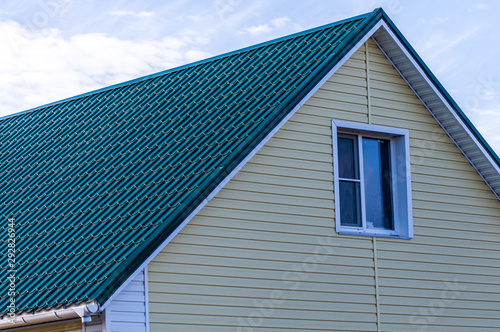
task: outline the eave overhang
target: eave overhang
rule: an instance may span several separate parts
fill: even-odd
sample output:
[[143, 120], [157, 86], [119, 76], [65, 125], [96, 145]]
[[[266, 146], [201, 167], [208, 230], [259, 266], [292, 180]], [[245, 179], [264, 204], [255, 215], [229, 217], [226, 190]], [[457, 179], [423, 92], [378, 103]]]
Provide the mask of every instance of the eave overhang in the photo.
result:
[[496, 196], [500, 199], [500, 159], [449, 94], [429, 69], [385, 13], [383, 13], [381, 19], [382, 23], [379, 29], [371, 36], [382, 51], [435, 119], [483, 179]]

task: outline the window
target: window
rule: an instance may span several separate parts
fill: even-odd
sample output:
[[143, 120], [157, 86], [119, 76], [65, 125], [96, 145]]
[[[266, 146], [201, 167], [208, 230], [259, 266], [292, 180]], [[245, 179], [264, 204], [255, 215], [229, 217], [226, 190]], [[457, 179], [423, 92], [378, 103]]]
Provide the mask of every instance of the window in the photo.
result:
[[411, 202], [410, 168], [409, 157], [409, 130], [333, 120], [332, 124], [334, 161], [335, 207], [336, 229], [339, 234], [350, 234], [407, 238], [413, 238]]

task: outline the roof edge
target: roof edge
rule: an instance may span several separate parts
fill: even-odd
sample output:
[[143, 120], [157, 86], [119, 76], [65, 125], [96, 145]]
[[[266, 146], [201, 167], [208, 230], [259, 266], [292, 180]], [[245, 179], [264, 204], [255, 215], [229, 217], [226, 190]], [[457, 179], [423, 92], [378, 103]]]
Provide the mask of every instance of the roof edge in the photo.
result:
[[419, 65], [432, 83], [433, 83], [449, 104], [453, 107], [457, 114], [475, 136], [496, 163], [499, 168], [500, 166], [500, 158], [498, 155], [480, 133], [460, 107], [451, 96], [419, 55], [385, 12], [381, 9], [382, 18], [391, 29]]
[[90, 315], [98, 312], [100, 306], [94, 301], [87, 301], [77, 305], [73, 305], [63, 308], [43, 310], [32, 313], [25, 312], [19, 315], [15, 315], [12, 319], [6, 313], [0, 320], [0, 330], [5, 329], [21, 327], [29, 327], [35, 325], [52, 322], [63, 321], [75, 318], [81, 318], [82, 322], [87, 322], [91, 320]]

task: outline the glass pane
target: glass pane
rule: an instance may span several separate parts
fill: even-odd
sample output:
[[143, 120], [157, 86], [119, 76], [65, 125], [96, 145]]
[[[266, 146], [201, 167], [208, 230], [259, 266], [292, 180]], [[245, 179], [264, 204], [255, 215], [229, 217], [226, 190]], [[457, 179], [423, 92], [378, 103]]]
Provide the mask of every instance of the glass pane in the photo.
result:
[[354, 226], [361, 227], [360, 194], [360, 186], [359, 182], [340, 181], [340, 213], [341, 225], [348, 226]]
[[367, 228], [375, 228], [394, 229], [393, 222], [392, 195], [391, 179], [390, 156], [390, 141], [370, 138], [362, 138], [363, 150], [363, 165], [365, 192], [366, 222]]
[[339, 178], [355, 179], [359, 179], [357, 149], [357, 136], [338, 136], [338, 146], [339, 168]]

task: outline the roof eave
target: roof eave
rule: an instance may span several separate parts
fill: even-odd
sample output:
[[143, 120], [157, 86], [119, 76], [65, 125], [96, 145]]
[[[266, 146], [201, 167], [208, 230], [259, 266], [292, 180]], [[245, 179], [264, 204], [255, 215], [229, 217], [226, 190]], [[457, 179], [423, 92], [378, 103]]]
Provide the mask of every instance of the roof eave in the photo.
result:
[[496, 196], [500, 199], [500, 159], [438, 80], [411, 46], [387, 15], [382, 13], [383, 25], [372, 37], [382, 51], [435, 119], [484, 180]]
[[66, 320], [74, 318], [80, 318], [82, 322], [87, 322], [91, 321], [91, 315], [97, 313], [100, 307], [95, 301], [86, 302], [62, 308], [56, 308], [38, 311], [34, 313], [27, 313], [27, 312], [13, 316], [12, 318], [6, 315], [0, 320], [0, 330], [18, 327], [23, 327], [41, 324]]

